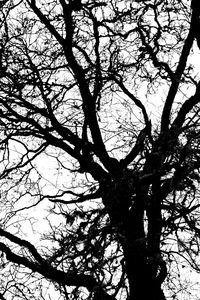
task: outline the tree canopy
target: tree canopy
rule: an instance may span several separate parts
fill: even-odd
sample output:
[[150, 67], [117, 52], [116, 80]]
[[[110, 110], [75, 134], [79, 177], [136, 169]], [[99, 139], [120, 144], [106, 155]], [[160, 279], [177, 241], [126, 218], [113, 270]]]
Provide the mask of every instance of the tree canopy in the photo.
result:
[[107, 0], [5, 0], [0, 3], [0, 215], [0, 300], [32, 300], [36, 299], [73, 300], [135, 300], [198, 299], [199, 286], [195, 277], [200, 271], [199, 251], [200, 239], [200, 197], [199, 193], [200, 167], [200, 0]]

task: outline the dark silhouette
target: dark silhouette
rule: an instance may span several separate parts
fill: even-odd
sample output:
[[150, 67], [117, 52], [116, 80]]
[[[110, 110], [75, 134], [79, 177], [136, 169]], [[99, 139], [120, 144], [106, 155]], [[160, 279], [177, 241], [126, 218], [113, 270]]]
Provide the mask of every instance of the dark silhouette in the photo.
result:
[[200, 212], [199, 196], [200, 140], [200, 82], [198, 65], [200, 44], [200, 1], [175, 0], [171, 1], [113, 1], [32, 0], [18, 1], [4, 1], [0, 6], [0, 176], [1, 191], [0, 212], [0, 238], [1, 264], [0, 299], [26, 300], [41, 299], [144, 300], [183, 299], [194, 300], [192, 276], [186, 276], [186, 271], [199, 272], [198, 258], [199, 254]]

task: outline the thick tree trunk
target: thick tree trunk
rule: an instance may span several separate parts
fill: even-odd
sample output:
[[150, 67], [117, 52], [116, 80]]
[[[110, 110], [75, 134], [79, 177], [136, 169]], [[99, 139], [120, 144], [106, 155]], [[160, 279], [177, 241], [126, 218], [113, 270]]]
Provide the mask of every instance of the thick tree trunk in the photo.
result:
[[[110, 188], [106, 188], [103, 200], [111, 219], [112, 224], [114, 225], [124, 252], [124, 256], [128, 281], [129, 281], [129, 296], [128, 300], [166, 300], [163, 292], [161, 288], [161, 284], [166, 276], [166, 268], [164, 262], [157, 260], [158, 252], [156, 248], [156, 253], [148, 253], [148, 234], [145, 233], [144, 226], [145, 198], [145, 193], [147, 196], [147, 188], [140, 188], [133, 196], [133, 192], [129, 188], [128, 179], [123, 182], [122, 181], [112, 185]], [[161, 267], [162, 262], [163, 266]]]
[[127, 276], [128, 276], [130, 293], [129, 300], [166, 300], [163, 292], [161, 288], [161, 285], [166, 276], [166, 267], [164, 262], [150, 261], [151, 258], [148, 256], [148, 252], [147, 248], [145, 234], [142, 238], [142, 231], [141, 233], [141, 237], [135, 239], [135, 232], [138, 230], [136, 229], [134, 233], [134, 227], [130, 227], [130, 232], [132, 228], [132, 236], [128, 235], [126, 241], [123, 245], [124, 255], [126, 264]]
[[144, 261], [145, 259], [142, 262], [140, 256], [137, 260], [137, 257], [133, 258], [134, 257], [130, 258], [131, 259], [126, 258], [127, 268], [127, 272], [129, 281], [129, 285], [130, 293], [129, 300], [166, 300], [166, 299], [162, 290], [160, 283], [156, 282], [156, 279], [152, 277], [147, 265]]

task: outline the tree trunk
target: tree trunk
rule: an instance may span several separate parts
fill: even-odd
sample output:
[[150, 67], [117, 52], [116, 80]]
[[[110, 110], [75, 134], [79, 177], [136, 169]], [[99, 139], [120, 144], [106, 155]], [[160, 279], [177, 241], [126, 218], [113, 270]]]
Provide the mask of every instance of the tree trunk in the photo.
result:
[[112, 184], [112, 188], [107, 186], [103, 199], [104, 204], [108, 211], [113, 226], [114, 225], [124, 252], [124, 256], [127, 275], [129, 283], [129, 296], [128, 300], [166, 300], [163, 292], [161, 288], [161, 284], [166, 276], [166, 267], [164, 262], [160, 260], [152, 259], [158, 255], [158, 253], [152, 254], [148, 254], [148, 235], [144, 229], [145, 196], [147, 189], [144, 187], [138, 190], [134, 197], [127, 180], [123, 182]]
[[148, 253], [147, 244], [147, 239], [143, 230], [141, 230], [141, 225], [139, 222], [139, 218], [130, 218], [130, 223], [132, 223], [127, 230], [127, 238], [122, 245], [124, 251], [124, 255], [126, 264], [126, 269], [129, 282], [130, 295], [129, 300], [166, 300], [163, 292], [161, 288], [161, 285], [164, 280], [166, 276], [166, 267], [165, 263], [161, 260], [158, 261], [153, 259]]
[[127, 257], [125, 254], [127, 267], [127, 272], [129, 283], [130, 295], [128, 300], [166, 300], [166, 299], [163, 292], [161, 288], [161, 284], [155, 280], [157, 279], [151, 276], [151, 270], [150, 272], [149, 267], [145, 261], [145, 256], [142, 260], [141, 255], [136, 256], [135, 254], [130, 256], [132, 257]]

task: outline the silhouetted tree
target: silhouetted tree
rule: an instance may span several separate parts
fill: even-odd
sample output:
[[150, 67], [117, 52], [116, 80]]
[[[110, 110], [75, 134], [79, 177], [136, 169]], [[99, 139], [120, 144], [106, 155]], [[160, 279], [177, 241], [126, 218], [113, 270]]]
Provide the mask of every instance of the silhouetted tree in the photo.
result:
[[6, 0], [0, 4], [0, 172], [1, 191], [0, 212], [0, 238], [1, 264], [0, 299], [38, 299], [151, 300], [181, 299], [183, 292], [188, 299], [196, 299], [186, 272], [199, 272], [200, 205], [199, 190], [200, 146], [200, 83], [199, 79], [200, 15], [199, 1], [173, 0], [120, 1], [60, 0]]

